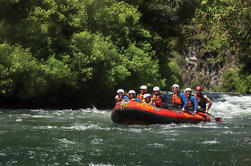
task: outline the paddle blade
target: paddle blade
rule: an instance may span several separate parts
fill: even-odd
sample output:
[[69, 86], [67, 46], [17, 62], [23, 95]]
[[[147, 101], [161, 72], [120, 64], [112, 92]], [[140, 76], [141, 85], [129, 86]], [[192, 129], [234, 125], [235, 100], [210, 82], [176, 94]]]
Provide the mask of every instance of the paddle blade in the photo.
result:
[[215, 120], [217, 122], [223, 122], [223, 119], [219, 117], [216, 117]]

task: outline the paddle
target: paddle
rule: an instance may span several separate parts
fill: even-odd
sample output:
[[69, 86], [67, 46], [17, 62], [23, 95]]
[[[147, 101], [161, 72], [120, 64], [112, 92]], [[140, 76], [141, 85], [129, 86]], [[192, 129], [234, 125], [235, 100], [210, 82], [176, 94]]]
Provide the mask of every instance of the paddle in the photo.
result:
[[220, 117], [216, 117], [209, 113], [207, 113], [203, 111], [200, 112], [202, 112], [209, 115], [214, 118], [215, 118], [215, 121], [218, 122], [223, 122], [223, 119]]

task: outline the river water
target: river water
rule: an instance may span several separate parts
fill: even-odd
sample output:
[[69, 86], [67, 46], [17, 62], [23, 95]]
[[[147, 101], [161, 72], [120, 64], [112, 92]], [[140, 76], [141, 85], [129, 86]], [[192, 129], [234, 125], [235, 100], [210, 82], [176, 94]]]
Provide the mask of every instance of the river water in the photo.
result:
[[222, 94], [210, 94], [213, 99], [213, 105], [210, 111], [211, 114], [223, 118], [224, 123], [209, 122], [211, 123], [189, 124], [147, 125], [124, 125], [111, 123], [111, 110], [98, 110], [94, 108], [74, 110], [51, 110], [35, 109], [12, 110], [0, 109], [0, 166], [8, 165], [22, 165], [26, 166], [47, 165], [57, 166], [66, 165], [108, 166], [119, 165], [127, 165], [158, 166], [162, 165], [193, 166], [199, 165], [204, 166], [251, 166], [251, 96], [242, 96]]

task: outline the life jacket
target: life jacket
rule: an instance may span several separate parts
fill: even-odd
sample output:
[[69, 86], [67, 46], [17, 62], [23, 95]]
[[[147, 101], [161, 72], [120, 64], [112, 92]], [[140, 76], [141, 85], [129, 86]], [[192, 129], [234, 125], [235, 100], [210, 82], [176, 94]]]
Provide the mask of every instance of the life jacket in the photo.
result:
[[183, 103], [182, 99], [179, 97], [179, 92], [175, 94], [173, 94], [172, 99], [172, 103], [175, 105], [182, 105]]
[[150, 99], [152, 100], [148, 103], [146, 103], [145, 99], [142, 100], [143, 103], [149, 104], [149, 105], [153, 104], [153, 98]]
[[198, 107], [199, 105], [202, 109], [206, 110], [206, 105], [207, 101], [204, 96], [204, 94], [201, 94], [201, 96], [197, 96], [197, 94], [194, 95], [198, 103]]
[[126, 100], [130, 98], [126, 95], [121, 96], [123, 97], [119, 97], [119, 95], [116, 95], [115, 97], [116, 103], [123, 101], [126, 99]]
[[133, 101], [137, 99], [134, 97], [130, 99], [128, 96], [129, 101], [130, 100], [134, 100]]
[[124, 97], [123, 99], [124, 96], [120, 97], [118, 96], [115, 98], [116, 102], [116, 103], [124, 100]]
[[138, 94], [137, 97], [139, 99], [142, 101], [144, 100], [144, 95], [142, 94]]
[[152, 100], [155, 101], [156, 106], [160, 107], [161, 106], [163, 102], [159, 95], [158, 96], [154, 95], [153, 96]]
[[195, 96], [191, 94], [190, 98], [187, 93], [184, 93], [188, 101], [187, 107], [193, 107], [194, 105], [191, 100], [190, 101], [191, 96]]

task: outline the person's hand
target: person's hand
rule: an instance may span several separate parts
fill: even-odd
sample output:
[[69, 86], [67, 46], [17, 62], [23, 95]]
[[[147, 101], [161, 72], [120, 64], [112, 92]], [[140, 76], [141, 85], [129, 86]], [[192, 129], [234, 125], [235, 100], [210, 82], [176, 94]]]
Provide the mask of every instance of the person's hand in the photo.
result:
[[208, 113], [208, 109], [207, 108], [205, 112]]
[[198, 109], [201, 109], [201, 106], [198, 106]]
[[183, 106], [182, 111], [185, 111], [185, 108]]

